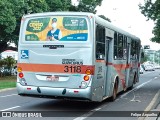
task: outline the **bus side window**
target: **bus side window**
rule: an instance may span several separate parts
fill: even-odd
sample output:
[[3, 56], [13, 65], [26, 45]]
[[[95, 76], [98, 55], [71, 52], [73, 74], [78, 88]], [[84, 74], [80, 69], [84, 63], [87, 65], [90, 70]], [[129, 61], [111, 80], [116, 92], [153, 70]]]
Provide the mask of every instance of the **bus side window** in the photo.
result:
[[96, 58], [96, 59], [103, 60], [104, 60], [105, 52], [104, 54], [105, 48], [105, 44], [97, 43], [96, 47], [97, 45]]
[[133, 38], [131, 44], [131, 52], [132, 60], [138, 59], [136, 57], [136, 42]]
[[103, 26], [97, 25], [96, 28], [96, 59], [103, 60], [104, 60], [105, 56], [105, 28]]
[[123, 43], [123, 59], [126, 59], [127, 57], [127, 38], [128, 37], [124, 36]]
[[114, 59], [117, 59], [118, 54], [117, 43], [118, 42], [117, 39], [117, 33], [115, 31], [114, 36]]
[[123, 58], [123, 35], [122, 34], [118, 34], [118, 46], [117, 44], [118, 50], [118, 58], [121, 59]]

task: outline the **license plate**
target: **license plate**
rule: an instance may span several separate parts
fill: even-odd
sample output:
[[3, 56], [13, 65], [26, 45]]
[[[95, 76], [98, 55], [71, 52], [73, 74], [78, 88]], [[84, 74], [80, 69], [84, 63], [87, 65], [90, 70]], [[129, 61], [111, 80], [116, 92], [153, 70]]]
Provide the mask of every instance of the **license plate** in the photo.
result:
[[59, 81], [59, 76], [47, 76], [46, 80], [49, 81]]

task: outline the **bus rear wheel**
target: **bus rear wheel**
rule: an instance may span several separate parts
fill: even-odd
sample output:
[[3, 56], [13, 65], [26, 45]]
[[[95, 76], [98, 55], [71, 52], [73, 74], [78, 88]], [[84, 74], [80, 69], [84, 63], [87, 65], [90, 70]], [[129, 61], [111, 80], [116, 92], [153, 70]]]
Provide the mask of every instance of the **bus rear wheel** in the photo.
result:
[[113, 94], [111, 98], [111, 101], [115, 101], [116, 97], [117, 97], [118, 85], [117, 80], [114, 85]]
[[137, 76], [135, 72], [134, 78], [132, 84], [128, 89], [128, 90], [132, 90], [133, 88], [134, 84], [136, 84], [137, 79], [136, 75]]

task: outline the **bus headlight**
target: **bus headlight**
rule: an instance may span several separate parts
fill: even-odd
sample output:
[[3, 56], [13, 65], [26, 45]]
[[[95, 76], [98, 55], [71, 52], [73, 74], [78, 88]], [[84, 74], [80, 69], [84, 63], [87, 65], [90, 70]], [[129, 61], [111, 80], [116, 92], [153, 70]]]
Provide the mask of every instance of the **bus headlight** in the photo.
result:
[[27, 85], [26, 80], [24, 78], [20, 78], [22, 79], [19, 79], [21, 85]]

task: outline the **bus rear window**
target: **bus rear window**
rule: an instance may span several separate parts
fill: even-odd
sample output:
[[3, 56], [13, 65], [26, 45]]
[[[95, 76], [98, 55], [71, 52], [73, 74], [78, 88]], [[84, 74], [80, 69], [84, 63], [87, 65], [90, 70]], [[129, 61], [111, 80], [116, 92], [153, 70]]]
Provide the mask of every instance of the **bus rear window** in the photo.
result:
[[83, 17], [68, 17], [56, 16], [52, 16], [54, 17], [39, 18], [35, 18], [31, 19], [28, 21], [25, 33], [25, 41], [87, 41], [88, 37], [88, 27], [86, 19]]

